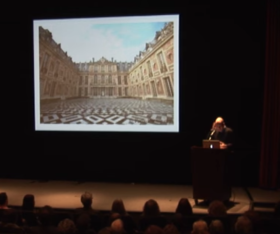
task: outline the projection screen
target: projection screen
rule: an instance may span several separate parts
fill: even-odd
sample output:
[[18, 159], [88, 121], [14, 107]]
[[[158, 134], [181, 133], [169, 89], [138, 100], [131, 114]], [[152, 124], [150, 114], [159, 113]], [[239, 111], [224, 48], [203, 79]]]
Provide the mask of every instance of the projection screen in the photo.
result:
[[94, 18], [33, 20], [34, 54], [35, 131], [100, 131], [149, 132], [179, 132], [179, 15], [156, 15], [154, 16], [114, 17]]

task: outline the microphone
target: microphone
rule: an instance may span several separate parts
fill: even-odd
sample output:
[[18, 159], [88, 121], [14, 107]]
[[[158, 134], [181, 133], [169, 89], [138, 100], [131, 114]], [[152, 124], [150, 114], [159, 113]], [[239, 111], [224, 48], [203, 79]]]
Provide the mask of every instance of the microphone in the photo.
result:
[[212, 130], [212, 131], [209, 137], [209, 141], [211, 139], [216, 130]]

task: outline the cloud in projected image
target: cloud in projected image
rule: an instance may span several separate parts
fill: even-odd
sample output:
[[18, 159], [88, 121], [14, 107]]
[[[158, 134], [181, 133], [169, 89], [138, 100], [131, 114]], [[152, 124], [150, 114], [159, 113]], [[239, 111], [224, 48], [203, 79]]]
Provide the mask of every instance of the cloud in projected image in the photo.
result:
[[101, 23], [90, 20], [77, 21], [69, 20], [56, 20], [54, 21], [42, 22], [40, 25], [51, 32], [55, 41], [61, 44], [62, 49], [67, 52], [69, 56], [71, 56], [74, 62], [88, 62], [95, 58], [95, 60], [99, 60], [103, 56], [110, 60], [112, 58], [117, 61], [122, 61], [133, 62], [135, 56], [145, 49], [145, 43], [153, 41], [156, 31], [160, 31], [164, 26], [164, 22], [158, 22], [112, 23]]

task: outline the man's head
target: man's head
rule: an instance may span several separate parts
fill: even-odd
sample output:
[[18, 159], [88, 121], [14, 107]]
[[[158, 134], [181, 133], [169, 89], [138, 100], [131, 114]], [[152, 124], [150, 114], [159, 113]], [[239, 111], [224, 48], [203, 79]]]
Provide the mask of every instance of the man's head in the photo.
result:
[[59, 230], [61, 234], [75, 234], [76, 232], [76, 227], [74, 221], [70, 219], [67, 218], [59, 222], [58, 227]]
[[222, 117], [218, 117], [217, 119], [216, 117], [215, 123], [214, 121], [213, 127], [216, 131], [221, 132], [222, 132], [225, 127], [225, 123]]
[[111, 227], [113, 231], [114, 230], [116, 232], [120, 232], [124, 231], [123, 223], [121, 219], [117, 219], [111, 223]]
[[215, 200], [211, 202], [208, 208], [208, 214], [212, 217], [223, 217], [227, 215], [227, 209], [223, 202], [218, 200]]
[[111, 211], [117, 213], [124, 215], [126, 212], [123, 201], [121, 199], [118, 199], [114, 200], [114, 201], [112, 205]]
[[203, 220], [199, 220], [193, 223], [193, 229], [191, 233], [194, 234], [204, 234], [208, 233], [208, 227], [207, 223]]
[[92, 200], [93, 198], [91, 193], [87, 192], [86, 191], [83, 195], [82, 193], [81, 199], [82, 205], [83, 203], [84, 208], [90, 208], [92, 204]]
[[224, 231], [224, 227], [222, 222], [219, 220], [212, 220], [212, 221], [209, 226], [209, 232], [212, 234], [221, 234], [225, 233]]
[[40, 221], [43, 226], [47, 226], [52, 225], [54, 212], [52, 207], [50, 206], [45, 206], [43, 207], [39, 210], [38, 215]]
[[151, 199], [147, 201], [146, 201], [144, 205], [143, 210], [144, 215], [149, 216], [156, 216], [160, 214], [160, 211], [158, 203], [155, 200]]
[[252, 224], [249, 218], [245, 216], [239, 216], [235, 224], [234, 229], [235, 227], [235, 232], [239, 234], [249, 234], [253, 233], [253, 229]]
[[35, 199], [34, 195], [30, 194], [26, 194], [23, 199], [22, 208], [22, 209], [27, 210], [33, 210], [35, 205]]

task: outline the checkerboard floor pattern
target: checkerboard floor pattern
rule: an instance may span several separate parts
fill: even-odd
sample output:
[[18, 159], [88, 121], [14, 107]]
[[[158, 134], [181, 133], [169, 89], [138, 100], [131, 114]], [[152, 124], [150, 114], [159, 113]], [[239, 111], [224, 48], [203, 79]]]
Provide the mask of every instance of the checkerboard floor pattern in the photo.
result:
[[41, 104], [40, 111], [40, 119], [41, 123], [52, 124], [58, 123], [69, 124], [119, 124], [124, 125], [124, 124], [147, 125], [173, 125], [173, 106], [157, 101], [142, 100], [123, 98], [113, 99], [109, 98], [87, 99], [81, 99], [63, 100], [53, 103]]

